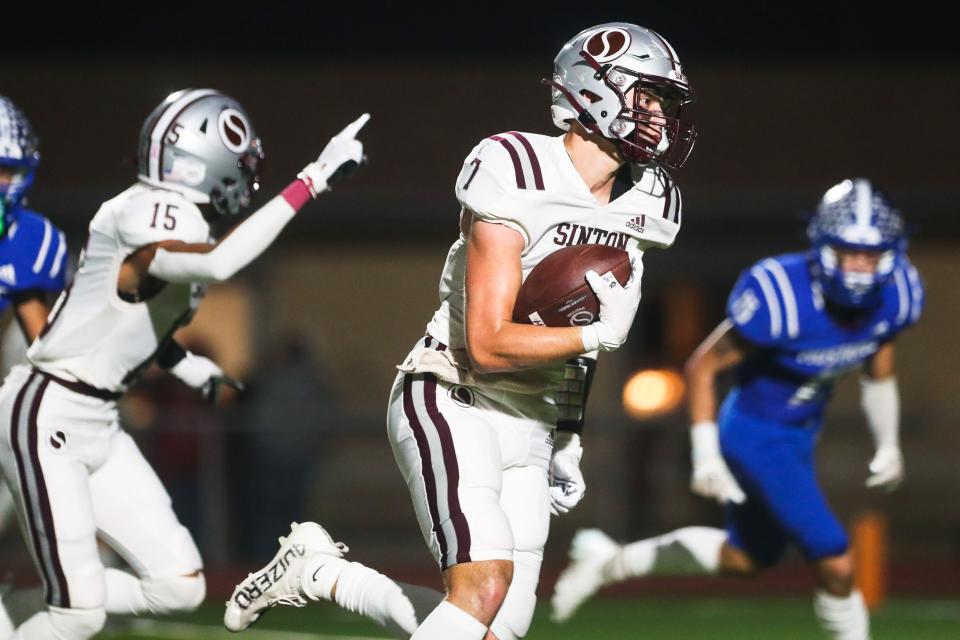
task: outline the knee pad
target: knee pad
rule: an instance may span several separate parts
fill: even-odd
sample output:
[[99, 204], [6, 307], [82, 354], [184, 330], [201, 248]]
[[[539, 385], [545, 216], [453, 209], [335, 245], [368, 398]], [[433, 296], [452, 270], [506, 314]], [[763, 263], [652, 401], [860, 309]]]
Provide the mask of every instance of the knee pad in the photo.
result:
[[542, 550], [535, 551], [516, 551], [514, 555], [514, 575], [505, 599], [490, 628], [499, 640], [518, 640], [526, 635], [530, 627], [536, 604], [536, 591], [542, 559]]
[[194, 611], [203, 601], [206, 594], [205, 578], [202, 572], [192, 576], [175, 576], [146, 579], [142, 581], [142, 588], [149, 610], [155, 614], [166, 614], [185, 611]]
[[[55, 607], [51, 606], [47, 610], [50, 629], [55, 637], [64, 640], [86, 640], [93, 637], [102, 630], [106, 620], [106, 612], [102, 607], [85, 609], [76, 609]], [[30, 620], [25, 624], [30, 624]]]

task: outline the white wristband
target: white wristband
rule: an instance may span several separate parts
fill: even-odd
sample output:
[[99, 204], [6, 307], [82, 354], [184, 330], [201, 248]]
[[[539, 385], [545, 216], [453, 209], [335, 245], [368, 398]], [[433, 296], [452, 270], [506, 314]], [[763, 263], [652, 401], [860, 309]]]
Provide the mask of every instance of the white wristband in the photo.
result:
[[598, 329], [594, 324], [581, 327], [581, 338], [585, 352], [592, 352], [598, 350], [601, 345]]
[[701, 421], [692, 425], [690, 433], [692, 452], [692, 457], [696, 460], [711, 457], [721, 457], [719, 441], [719, 435], [717, 422], [711, 421]]

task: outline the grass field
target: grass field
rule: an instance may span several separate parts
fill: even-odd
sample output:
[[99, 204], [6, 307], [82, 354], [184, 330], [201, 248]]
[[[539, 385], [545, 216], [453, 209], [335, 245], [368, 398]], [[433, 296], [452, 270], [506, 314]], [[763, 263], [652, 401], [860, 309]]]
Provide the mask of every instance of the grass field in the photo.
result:
[[[804, 599], [678, 599], [599, 599], [585, 606], [571, 622], [560, 626], [549, 622], [546, 608], [540, 609], [527, 638], [531, 640], [600, 640], [639, 639], [678, 640], [823, 640], [813, 619], [811, 602]], [[161, 621], [139, 620], [121, 623], [100, 637], [115, 640], [214, 640], [229, 638], [233, 640], [371, 640], [387, 637], [378, 627], [325, 603], [301, 609], [278, 608], [253, 628], [237, 636], [225, 631], [220, 624], [222, 609], [210, 606], [190, 616]], [[960, 601], [893, 600], [873, 616], [873, 640], [957, 640], [960, 636]]]

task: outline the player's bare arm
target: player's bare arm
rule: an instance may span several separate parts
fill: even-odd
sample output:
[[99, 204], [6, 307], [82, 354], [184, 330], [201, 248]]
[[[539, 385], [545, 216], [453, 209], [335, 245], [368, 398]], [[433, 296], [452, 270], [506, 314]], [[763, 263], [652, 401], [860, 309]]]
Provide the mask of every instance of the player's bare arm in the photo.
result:
[[47, 298], [47, 292], [34, 290], [24, 292], [14, 297], [14, 304], [15, 316], [27, 343], [31, 343], [40, 333], [45, 325], [50, 308]]
[[881, 381], [891, 378], [895, 375], [894, 358], [894, 342], [890, 341], [882, 345], [875, 354], [864, 363], [864, 374], [869, 378], [875, 381]]
[[514, 305], [522, 280], [520, 256], [525, 242], [518, 232], [505, 226], [476, 220], [472, 224], [468, 238], [466, 277], [466, 331], [467, 345], [473, 365], [480, 372], [504, 371], [540, 365], [575, 356], [587, 351], [582, 341], [580, 327], [553, 328], [514, 323], [511, 319]]
[[690, 415], [694, 424], [706, 421], [716, 420], [717, 406], [715, 388], [715, 379], [717, 374], [736, 365], [744, 359], [748, 349], [732, 330], [732, 322], [727, 319], [720, 323], [708, 337], [701, 343], [688, 360], [685, 366], [685, 371], [690, 394]]

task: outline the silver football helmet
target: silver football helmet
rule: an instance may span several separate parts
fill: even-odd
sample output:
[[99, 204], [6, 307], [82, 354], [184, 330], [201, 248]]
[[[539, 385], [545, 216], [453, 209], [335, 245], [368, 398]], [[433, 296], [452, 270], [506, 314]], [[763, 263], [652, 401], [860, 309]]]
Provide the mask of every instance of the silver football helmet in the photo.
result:
[[[693, 125], [681, 120], [682, 108], [692, 101], [694, 93], [683, 72], [676, 52], [663, 37], [651, 30], [629, 23], [616, 22], [603, 24], [584, 30], [564, 45], [555, 58], [553, 79], [543, 81], [553, 87], [551, 112], [555, 125], [566, 131], [574, 119], [587, 130], [613, 140], [628, 161], [643, 164], [653, 162], [677, 169], [689, 158], [696, 136]], [[640, 95], [647, 91], [660, 98], [662, 113], [645, 109]]]
[[170, 94], [147, 118], [141, 130], [138, 150], [139, 180], [153, 186], [176, 189], [197, 203], [210, 203], [218, 214], [235, 214], [250, 204], [251, 196], [259, 187], [258, 171], [264, 156], [261, 144], [244, 109], [236, 100], [213, 89], [187, 89]]

